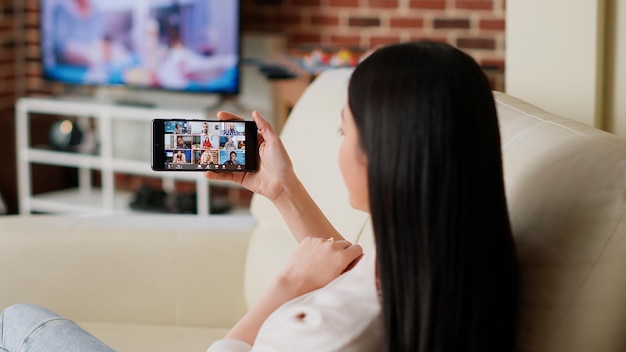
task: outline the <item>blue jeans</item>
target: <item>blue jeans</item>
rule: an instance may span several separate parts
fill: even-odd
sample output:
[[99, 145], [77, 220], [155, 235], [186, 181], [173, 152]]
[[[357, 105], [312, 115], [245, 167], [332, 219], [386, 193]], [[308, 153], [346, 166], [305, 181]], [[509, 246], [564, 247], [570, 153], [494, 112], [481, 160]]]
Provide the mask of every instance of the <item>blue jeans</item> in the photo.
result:
[[115, 351], [74, 323], [60, 316], [45, 309], [31, 305], [23, 304], [19, 304], [7, 307], [0, 317], [0, 352], [73, 352], [77, 351], [88, 352], [113, 352]]

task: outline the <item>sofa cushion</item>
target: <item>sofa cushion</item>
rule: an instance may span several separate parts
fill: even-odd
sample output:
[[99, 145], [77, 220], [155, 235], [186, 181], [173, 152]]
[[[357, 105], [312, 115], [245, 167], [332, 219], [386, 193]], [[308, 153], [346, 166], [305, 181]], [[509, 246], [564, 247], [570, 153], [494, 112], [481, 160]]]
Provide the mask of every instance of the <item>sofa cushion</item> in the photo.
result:
[[201, 217], [181, 215], [134, 215], [93, 216], [94, 217], [41, 215], [26, 217], [3, 217], [0, 233], [0, 265], [3, 281], [12, 283], [0, 291], [0, 309], [15, 303], [29, 303], [44, 307], [73, 320], [128, 324], [219, 327], [231, 327], [245, 312], [243, 289], [243, 272], [249, 232], [255, 221], [249, 216], [215, 217]]
[[171, 352], [175, 351], [194, 352], [205, 352], [212, 342], [223, 337], [230, 330], [226, 328], [215, 328], [188, 326], [156, 325], [148, 324], [127, 324], [78, 321], [79, 325], [101, 340], [106, 342], [110, 347], [119, 352]]

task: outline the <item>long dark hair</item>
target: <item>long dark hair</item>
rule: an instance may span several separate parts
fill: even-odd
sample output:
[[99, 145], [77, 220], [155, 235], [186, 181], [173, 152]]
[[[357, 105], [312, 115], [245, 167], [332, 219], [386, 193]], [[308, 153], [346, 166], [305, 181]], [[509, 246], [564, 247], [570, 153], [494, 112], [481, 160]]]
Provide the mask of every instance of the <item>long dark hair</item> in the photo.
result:
[[444, 351], [481, 352], [514, 350], [518, 280], [515, 250], [510, 228], [504, 188], [499, 132], [496, 109], [489, 82], [480, 67], [470, 56], [447, 44], [427, 42], [392, 45], [379, 49], [357, 66], [350, 80], [348, 103], [355, 120], [362, 148], [367, 155], [370, 205], [376, 241], [378, 273], [381, 284], [386, 351]]

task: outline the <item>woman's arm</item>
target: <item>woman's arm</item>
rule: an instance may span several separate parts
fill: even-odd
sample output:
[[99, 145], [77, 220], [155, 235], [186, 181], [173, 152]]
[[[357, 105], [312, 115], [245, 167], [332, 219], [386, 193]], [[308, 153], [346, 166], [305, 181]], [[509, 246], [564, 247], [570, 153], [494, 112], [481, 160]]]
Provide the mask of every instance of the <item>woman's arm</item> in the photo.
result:
[[358, 258], [362, 255], [362, 248], [358, 245], [353, 245], [347, 241], [331, 241], [322, 239], [318, 237], [306, 237], [301, 242], [283, 270], [270, 285], [261, 298], [230, 331], [226, 336], [227, 339], [235, 339], [253, 345], [261, 326], [270, 314], [287, 301], [324, 286], [340, 275]]
[[[239, 184], [256, 193], [263, 195], [273, 202], [298, 242], [307, 237], [333, 238], [339, 241], [343, 238], [325, 216], [295, 174], [291, 161], [283, 144], [269, 122], [262, 118], [260, 114], [255, 111], [253, 117], [257, 125], [259, 136], [259, 155], [260, 163], [259, 168], [256, 172], [238, 173], [233, 172], [227, 173], [218, 173], [210, 171], [205, 174], [207, 178], [215, 180], [228, 180]], [[220, 112], [217, 117], [221, 120], [242, 120], [242, 118], [228, 112]]]
[[330, 222], [315, 202], [299, 179], [294, 174], [294, 177], [285, 181], [283, 190], [277, 198], [273, 200], [273, 204], [278, 210], [294, 236], [300, 242], [303, 238], [310, 237], [321, 237], [325, 239], [332, 238], [336, 240], [343, 240], [343, 237]]

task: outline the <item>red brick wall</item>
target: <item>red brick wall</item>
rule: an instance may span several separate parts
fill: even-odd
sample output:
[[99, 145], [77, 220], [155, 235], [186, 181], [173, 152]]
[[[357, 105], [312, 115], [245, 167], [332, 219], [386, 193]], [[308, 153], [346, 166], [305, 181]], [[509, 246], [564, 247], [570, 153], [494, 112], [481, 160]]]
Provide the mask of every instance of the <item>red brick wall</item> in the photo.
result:
[[39, 27], [40, 23], [39, 0], [24, 0], [23, 10], [24, 18], [22, 27], [24, 28], [23, 37], [24, 53], [22, 70], [26, 94], [30, 96], [37, 95], [47, 95], [53, 92], [58, 93], [64, 89], [61, 84], [55, 84], [42, 80], [42, 69], [40, 63], [40, 34]]
[[13, 0], [0, 0], [0, 131], [2, 131], [2, 138], [0, 138], [0, 150], [2, 151], [3, 165], [0, 169], [0, 191], [10, 213], [15, 213], [17, 209], [17, 202], [15, 156], [15, 130], [13, 106], [15, 101], [17, 76], [15, 68], [16, 66], [16, 52], [17, 48], [14, 33], [14, 17]]
[[505, 11], [505, 0], [242, 0], [243, 26], [244, 31], [264, 31], [286, 33], [289, 48], [294, 49], [302, 47], [320, 46], [330, 48], [351, 47], [370, 48], [385, 44], [408, 41], [426, 38], [450, 43], [469, 53], [485, 68], [492, 69], [493, 84], [496, 89], [503, 88]]
[[[498, 88], [503, 88], [505, 11], [505, 0], [242, 0], [242, 31], [247, 32], [267, 31], [285, 33], [289, 49], [317, 46], [329, 48], [356, 47], [368, 49], [379, 45], [427, 38], [447, 42], [466, 51], [487, 69], [493, 69], [494, 85]], [[38, 19], [38, 0], [25, 0], [26, 54], [25, 65], [27, 91], [31, 93], [43, 93], [56, 88], [45, 84], [40, 80]], [[9, 3], [13, 0], [0, 0]]]

